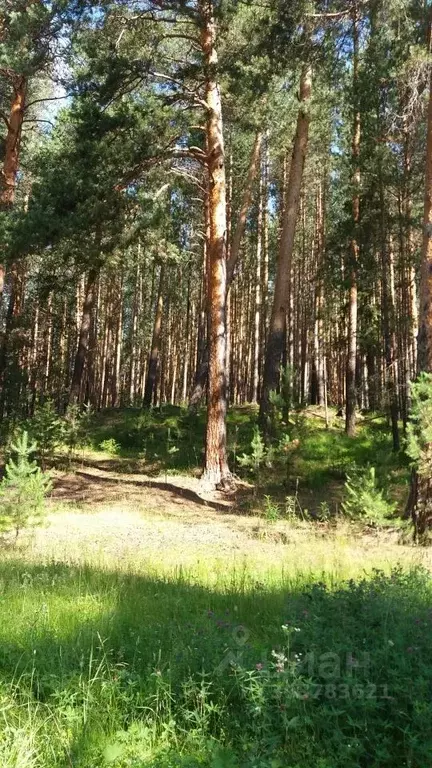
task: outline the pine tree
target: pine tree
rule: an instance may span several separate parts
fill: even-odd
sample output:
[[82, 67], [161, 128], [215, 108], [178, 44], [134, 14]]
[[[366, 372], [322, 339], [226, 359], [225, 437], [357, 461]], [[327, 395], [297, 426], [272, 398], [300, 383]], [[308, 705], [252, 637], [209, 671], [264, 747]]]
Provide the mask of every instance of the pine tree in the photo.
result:
[[28, 433], [24, 431], [18, 437], [11, 447], [11, 452], [16, 458], [10, 458], [5, 467], [5, 475], [0, 485], [0, 528], [3, 532], [14, 531], [16, 539], [22, 529], [42, 525], [45, 509], [45, 499], [51, 488], [51, 479], [44, 473], [30, 457], [37, 451], [37, 443], [29, 441]]

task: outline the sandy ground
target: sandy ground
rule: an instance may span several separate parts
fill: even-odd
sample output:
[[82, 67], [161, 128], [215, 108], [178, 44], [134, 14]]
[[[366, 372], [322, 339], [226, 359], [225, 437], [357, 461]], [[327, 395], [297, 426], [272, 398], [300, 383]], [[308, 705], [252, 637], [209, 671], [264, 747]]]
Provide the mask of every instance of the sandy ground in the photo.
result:
[[20, 545], [31, 557], [61, 560], [106, 562], [111, 567], [141, 567], [143, 563], [172, 567], [200, 562], [245, 562], [257, 568], [282, 568], [289, 572], [312, 570], [316, 572], [332, 570], [337, 576], [350, 576], [374, 567], [387, 569], [399, 562], [406, 565], [421, 564], [432, 569], [432, 550], [399, 544], [395, 533], [354, 535], [352, 529], [343, 524], [334, 529], [316, 523], [293, 526], [282, 520], [272, 524], [256, 516], [240, 514], [233, 499], [217, 493], [202, 495], [198, 479], [183, 476], [150, 478], [143, 475], [121, 475], [105, 470], [84, 468], [73, 474], [57, 474], [46, 525], [31, 534], [23, 534]]

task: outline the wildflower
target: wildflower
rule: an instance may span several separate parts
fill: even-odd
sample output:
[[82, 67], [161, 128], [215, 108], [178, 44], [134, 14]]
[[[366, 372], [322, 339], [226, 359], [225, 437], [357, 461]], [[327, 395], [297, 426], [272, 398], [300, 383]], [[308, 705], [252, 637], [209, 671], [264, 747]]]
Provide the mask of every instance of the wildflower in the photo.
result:
[[286, 656], [282, 653], [280, 653], [274, 650], [272, 650], [272, 655], [276, 661], [276, 663], [275, 667], [278, 672], [284, 671], [285, 663], [289, 661], [288, 660]]
[[263, 668], [263, 664], [261, 663], [257, 663], [255, 668], [257, 669], [255, 670], [261, 671]]

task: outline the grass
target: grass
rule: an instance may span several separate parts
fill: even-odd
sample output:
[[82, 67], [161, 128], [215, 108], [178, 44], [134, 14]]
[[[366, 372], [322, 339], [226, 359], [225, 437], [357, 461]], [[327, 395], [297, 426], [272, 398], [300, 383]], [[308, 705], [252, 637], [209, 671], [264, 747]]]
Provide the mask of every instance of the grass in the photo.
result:
[[343, 582], [333, 572], [285, 574], [282, 570], [257, 577], [253, 569], [234, 567], [164, 571], [150, 565], [138, 572], [124, 572], [93, 566], [4, 560], [0, 567], [2, 590], [0, 633], [1, 713], [0, 764], [6, 768], [34, 768], [116, 766], [120, 768], [156, 766], [284, 766], [333, 768], [403, 766], [426, 768], [432, 755], [430, 634], [432, 585], [429, 575], [423, 570], [376, 572], [355, 582]]
[[[338, 504], [340, 499], [335, 487], [342, 486], [347, 473], [354, 467], [376, 466], [377, 478], [391, 487], [391, 494], [398, 502], [405, 497], [409, 479], [408, 462], [403, 452], [393, 454], [390, 430], [383, 417], [365, 419], [359, 422], [357, 437], [353, 439], [346, 436], [342, 419], [336, 418], [335, 412], [331, 412], [331, 426], [326, 428], [324, 419], [315, 415], [316, 408], [293, 414], [286, 430], [292, 439], [299, 439], [299, 447], [292, 455], [288, 469], [289, 478], [287, 482], [285, 466], [263, 470], [262, 494], [281, 496], [299, 489], [310, 510], [311, 495], [316, 502], [315, 509], [323, 499]], [[187, 473], [197, 475], [202, 469], [205, 412], [191, 413], [177, 406], [165, 405], [150, 412], [143, 412], [137, 409], [115, 410], [94, 415], [91, 423], [86, 456], [93, 459], [101, 458], [101, 448], [112, 442], [117, 448], [103, 456], [112, 462], [117, 458], [123, 472], [141, 470], [150, 475]], [[251, 453], [251, 443], [257, 418], [256, 406], [247, 405], [230, 409], [227, 421], [229, 461], [233, 472], [246, 479], [251, 479], [250, 473], [239, 462], [240, 455]]]
[[[144, 521], [136, 549], [100, 537], [102, 528], [89, 525], [87, 537], [53, 538], [51, 547], [42, 545], [40, 536], [33, 545], [3, 551], [0, 563], [0, 765], [4, 768], [281, 768], [428, 768], [432, 763], [432, 659], [431, 654], [432, 582], [428, 552], [391, 543], [387, 534], [375, 532], [359, 538], [346, 520], [329, 527], [310, 522], [259, 520], [195, 505], [163, 508], [163, 488], [125, 493], [103, 501], [104, 487], [94, 486], [99, 501], [67, 499], [54, 511], [61, 523], [78, 508], [81, 530], [107, 504], [128, 519], [129, 528]], [[392, 455], [389, 434], [382, 420], [362, 423], [356, 440], [348, 440], [336, 418], [329, 430], [318, 417], [297, 415], [289, 428], [300, 444], [290, 460], [289, 479], [279, 465], [264, 468], [261, 491], [276, 505], [296, 486], [315, 503], [334, 504], [348, 469], [373, 463], [380, 478], [391, 478], [394, 498], [402, 493], [408, 472], [404, 455]], [[149, 415], [134, 410], [94, 415], [84, 457], [116, 470], [115, 485], [120, 471], [196, 474], [200, 465], [204, 414], [190, 415], [181, 409], [166, 407]], [[237, 456], [250, 451], [256, 412], [248, 406], [229, 412], [230, 465], [241, 474]], [[183, 534], [197, 523], [220, 531], [212, 542]], [[143, 546], [146, 532], [159, 530], [153, 549]]]

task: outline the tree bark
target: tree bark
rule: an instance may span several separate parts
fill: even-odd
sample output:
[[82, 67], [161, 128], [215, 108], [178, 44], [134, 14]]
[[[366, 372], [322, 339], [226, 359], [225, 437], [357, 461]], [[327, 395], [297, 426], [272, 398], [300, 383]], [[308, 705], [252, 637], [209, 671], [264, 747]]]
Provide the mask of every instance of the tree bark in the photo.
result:
[[259, 130], [256, 135], [250, 159], [248, 173], [240, 210], [236, 227], [231, 245], [229, 258], [227, 262], [226, 276], [227, 288], [229, 289], [239, 257], [241, 245], [246, 227], [247, 215], [251, 205], [255, 179], [259, 165], [263, 137], [263, 133]]
[[351, 249], [349, 271], [349, 296], [346, 383], [346, 422], [345, 429], [348, 436], [354, 436], [356, 429], [356, 402], [357, 398], [356, 385], [358, 297], [357, 280], [359, 253], [358, 233], [360, 218], [360, 169], [359, 165], [361, 121], [358, 105], [359, 46], [359, 40], [357, 11], [354, 7], [353, 16], [353, 82], [355, 105], [352, 144], [352, 157], [354, 170], [353, 175], [353, 197], [352, 201], [353, 221], [353, 234], [351, 242]]
[[[15, 195], [17, 173], [19, 169], [19, 161], [22, 127], [23, 123], [27, 88], [27, 81], [25, 77], [20, 75], [13, 75], [12, 78], [13, 95], [12, 102], [7, 122], [7, 130], [5, 142], [3, 167], [0, 176], [0, 209], [7, 209], [13, 206]], [[3, 259], [0, 264], [0, 298], [3, 293], [4, 287], [5, 267]]]
[[165, 266], [162, 263], [160, 270], [159, 284], [152, 338], [151, 349], [147, 369], [147, 373], [143, 403], [143, 407], [147, 409], [151, 407], [157, 379], [160, 351], [163, 313], [163, 293]]
[[312, 86], [312, 68], [308, 62], [303, 68], [300, 81], [300, 103], [288, 182], [275, 285], [273, 304], [267, 340], [260, 410], [260, 422], [263, 430], [268, 436], [270, 429], [270, 393], [277, 388], [279, 382], [280, 368], [284, 350], [286, 330], [286, 320], [289, 297], [292, 257], [305, 159], [307, 151], [310, 117], [309, 108]]
[[96, 300], [96, 288], [99, 271], [97, 268], [91, 268], [89, 272], [86, 287], [78, 344], [78, 348], [76, 353], [69, 399], [69, 403], [74, 403], [79, 402], [82, 385], [83, 375], [89, 347], [89, 341], [92, 322]]
[[202, 480], [213, 487], [230, 485], [231, 479], [227, 461], [226, 438], [226, 298], [227, 291], [226, 272], [226, 180], [221, 95], [216, 75], [218, 60], [215, 45], [216, 30], [212, 0], [200, 0], [199, 5], [202, 23], [201, 36], [201, 45], [204, 57], [205, 97], [207, 107], [206, 124], [210, 235], [208, 246], [209, 262], [208, 285], [209, 341], [209, 360], [208, 399], [204, 470]]
[[266, 203], [263, 192], [264, 182], [261, 174], [258, 207], [257, 241], [256, 252], [255, 283], [255, 298], [253, 352], [253, 371], [252, 394], [252, 402], [257, 403], [259, 394], [260, 368], [261, 340], [262, 318], [262, 263], [263, 241], [263, 208]]
[[[418, 356], [417, 361], [418, 373], [423, 372], [432, 373], [432, 70], [429, 76], [429, 98], [428, 103], [424, 202], [423, 225], [423, 234], [421, 258], [420, 289], [419, 332], [418, 339]], [[429, 474], [425, 474], [414, 471], [412, 477], [411, 490], [407, 508], [412, 517], [416, 536], [422, 536], [432, 525], [432, 482]], [[427, 41], [427, 52], [431, 53], [432, 23], [432, 10], [430, 8], [428, 18]]]
[[325, 359], [323, 345], [323, 323], [324, 301], [324, 286], [322, 274], [323, 270], [324, 223], [323, 200], [322, 184], [320, 182], [317, 193], [316, 216], [316, 230], [315, 234], [316, 242], [316, 258], [315, 262], [316, 274], [316, 282], [314, 302], [314, 367], [313, 371], [314, 391], [314, 398], [312, 401], [321, 406], [324, 405], [324, 399]]
[[[235, 269], [239, 259], [241, 245], [244, 235], [246, 225], [247, 215], [251, 204], [254, 184], [259, 164], [263, 135], [261, 131], [257, 131], [250, 159], [248, 174], [243, 195], [242, 202], [236, 227], [230, 247], [229, 257], [226, 263], [226, 284], [228, 292], [234, 277]], [[194, 409], [199, 405], [205, 390], [208, 375], [209, 357], [209, 352], [206, 344], [202, 348], [198, 359], [193, 391], [189, 401], [189, 408]]]

